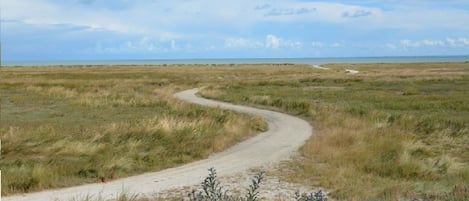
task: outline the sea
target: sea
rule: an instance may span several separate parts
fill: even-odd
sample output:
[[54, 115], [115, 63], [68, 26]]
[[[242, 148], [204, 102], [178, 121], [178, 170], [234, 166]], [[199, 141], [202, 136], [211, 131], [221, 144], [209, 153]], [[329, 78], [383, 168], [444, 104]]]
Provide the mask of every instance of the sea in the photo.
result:
[[335, 64], [348, 63], [352, 64], [371, 63], [416, 63], [439, 62], [469, 62], [469, 55], [464, 56], [423, 56], [387, 57], [339, 57], [317, 58], [250, 58], [210, 59], [166, 59], [144, 60], [52, 60], [30, 61], [1, 61], [1, 67], [26, 66], [66, 66], [89, 65], [161, 65], [190, 64], [307, 64], [312, 65]]

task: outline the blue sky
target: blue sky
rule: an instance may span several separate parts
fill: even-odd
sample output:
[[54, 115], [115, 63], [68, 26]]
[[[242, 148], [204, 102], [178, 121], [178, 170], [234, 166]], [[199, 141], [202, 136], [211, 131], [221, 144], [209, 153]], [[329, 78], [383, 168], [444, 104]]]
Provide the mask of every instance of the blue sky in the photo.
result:
[[132, 0], [1, 0], [1, 28], [2, 56], [3, 60], [69, 60], [154, 59], [212, 58], [268, 58], [389, 56], [462, 55], [469, 55], [469, 0], [382, 0], [378, 1], [366, 0], [335, 0], [329, 1], [299, 0]]

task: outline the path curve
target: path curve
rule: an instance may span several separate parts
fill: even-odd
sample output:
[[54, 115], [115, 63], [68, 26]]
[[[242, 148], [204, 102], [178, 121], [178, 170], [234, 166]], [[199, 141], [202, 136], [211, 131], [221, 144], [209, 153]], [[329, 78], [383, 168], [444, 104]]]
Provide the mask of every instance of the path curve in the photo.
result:
[[268, 131], [267, 131], [238, 144], [227, 150], [213, 155], [206, 159], [191, 163], [182, 166], [151, 173], [147, 173], [140, 175], [116, 180], [106, 183], [99, 183], [33, 193], [2, 198], [5, 201], [35, 201], [68, 200], [72, 198], [77, 198], [84, 197], [88, 195], [96, 196], [98, 195], [103, 198], [114, 198], [123, 192], [133, 193], [150, 196], [161, 191], [180, 187], [200, 184], [208, 173], [207, 169], [211, 167], [215, 167], [219, 176], [227, 176], [242, 172], [246, 170], [264, 165], [273, 164], [282, 160], [289, 159], [291, 155], [297, 152], [297, 151], [312, 134], [312, 127], [305, 121], [299, 118], [276, 112], [225, 103], [206, 99], [196, 96], [198, 89], [185, 90], [175, 94], [175, 97], [188, 102], [205, 106], [222, 108], [264, 117], [268, 124]]

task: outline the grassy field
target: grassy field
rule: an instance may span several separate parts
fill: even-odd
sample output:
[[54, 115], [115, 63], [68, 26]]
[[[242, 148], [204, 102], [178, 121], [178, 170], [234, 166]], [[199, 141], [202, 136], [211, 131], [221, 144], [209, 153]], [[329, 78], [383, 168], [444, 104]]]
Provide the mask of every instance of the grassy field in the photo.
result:
[[[302, 155], [280, 169], [285, 181], [296, 182], [315, 187], [324, 187], [333, 198], [340, 200], [367, 200], [372, 199], [395, 200], [399, 198], [425, 197], [430, 199], [457, 200], [469, 196], [469, 136], [468, 132], [469, 112], [469, 63], [435, 63], [431, 64], [396, 64], [326, 65], [330, 70], [315, 69], [305, 65], [247, 65], [187, 66], [88, 67], [2, 68], [0, 84], [2, 103], [0, 136], [3, 143], [1, 168], [4, 173], [2, 192], [6, 194], [65, 186], [116, 178], [172, 166], [202, 158], [215, 151], [219, 151], [266, 128], [261, 119], [215, 109], [207, 109], [184, 104], [170, 97], [173, 92], [198, 86], [207, 86], [202, 93], [206, 97], [281, 111], [299, 116], [309, 121], [315, 128], [315, 134], [301, 150]], [[345, 69], [359, 70], [359, 74], [346, 74]]]
[[[238, 103], [270, 108], [300, 116], [310, 121], [316, 130], [316, 136], [310, 139], [301, 150], [302, 156], [284, 168], [294, 170], [293, 173], [281, 172], [285, 180], [304, 183], [308, 185], [324, 187], [330, 191], [333, 198], [341, 200], [366, 200], [373, 199], [396, 200], [400, 198], [424, 197], [429, 199], [454, 200], [465, 200], [469, 195], [469, 63], [445, 64], [378, 64], [356, 65], [326, 65], [330, 70], [313, 70], [299, 74], [292, 74], [280, 72], [262, 79], [255, 79], [209, 88], [204, 91], [204, 96]], [[359, 70], [359, 74], [346, 74], [345, 69]]]
[[0, 85], [1, 101], [1, 125], [0, 136], [3, 144], [0, 168], [3, 172], [2, 185], [2, 195], [75, 185], [93, 182], [101, 182], [149, 171], [154, 171], [178, 165], [206, 157], [211, 153], [220, 151], [267, 128], [262, 119], [216, 109], [208, 109], [183, 103], [172, 98], [172, 93], [185, 88], [197, 86], [199, 77], [208, 81], [199, 70], [216, 77], [220, 74], [215, 70], [211, 73], [211, 68], [187, 66], [181, 67], [174, 66], [170, 68], [160, 67], [69, 67], [31, 68], [2, 68]]

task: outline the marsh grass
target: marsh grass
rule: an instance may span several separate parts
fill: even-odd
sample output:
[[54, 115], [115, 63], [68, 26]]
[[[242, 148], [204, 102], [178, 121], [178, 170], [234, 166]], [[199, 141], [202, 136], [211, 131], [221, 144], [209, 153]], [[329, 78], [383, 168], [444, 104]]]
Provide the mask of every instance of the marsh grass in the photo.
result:
[[221, 151], [267, 128], [263, 119], [218, 109], [210, 109], [184, 103], [171, 97], [174, 92], [195, 85], [198, 81], [198, 72], [193, 67], [175, 68], [151, 67], [59, 67], [35, 68], [2, 68], [0, 88], [2, 101], [0, 137], [3, 143], [0, 168], [4, 172], [2, 180], [2, 194], [6, 195], [95, 182], [105, 182], [115, 179], [149, 171], [155, 171], [207, 157], [212, 153]]
[[[240, 135], [246, 128], [252, 134], [266, 128], [261, 119], [215, 109], [204, 109], [182, 103], [171, 98], [172, 92], [196, 86], [208, 86], [202, 91], [203, 96], [236, 103], [271, 109], [297, 115], [311, 122], [315, 129], [315, 135], [301, 149], [302, 155], [284, 167], [289, 170], [280, 173], [285, 180], [326, 188], [332, 198], [340, 200], [390, 200], [420, 198], [463, 200], [467, 198], [469, 175], [468, 129], [469, 115], [468, 95], [469, 81], [469, 63], [433, 63], [429, 64], [404, 64], [328, 65], [329, 70], [318, 70], [305, 65], [238, 65], [149, 67], [79, 67], [21, 68], [3, 69], [0, 85], [2, 96], [2, 118], [1, 137], [4, 142], [1, 167], [4, 172], [14, 172], [12, 177], [4, 181], [2, 188], [5, 194], [98, 181], [102, 178], [114, 178], [163, 168], [201, 158], [214, 151], [218, 151], [248, 136]], [[359, 70], [358, 74], [346, 74], [345, 69]], [[48, 172], [49, 167], [57, 167]]]
[[[468, 127], [469, 117], [468, 93], [469, 83], [469, 65], [465, 63], [438, 63], [434, 64], [401, 64], [329, 65], [330, 71], [311, 70], [307, 75], [288, 75], [286, 79], [251, 82], [239, 82], [205, 89], [204, 96], [242, 104], [246, 104], [278, 110], [301, 116], [315, 125], [316, 135], [309, 140], [301, 150], [302, 156], [285, 168], [294, 169], [293, 173], [283, 179], [311, 185], [318, 185], [330, 190], [333, 198], [341, 200], [361, 200], [378, 199], [391, 200], [422, 197], [430, 194], [434, 197], [454, 196], [456, 200], [467, 198], [467, 194], [459, 193], [467, 191], [469, 164], [467, 145], [469, 141]], [[345, 73], [344, 69], [360, 70], [359, 74], [350, 75]], [[459, 190], [455, 193], [450, 193], [454, 187]]]

